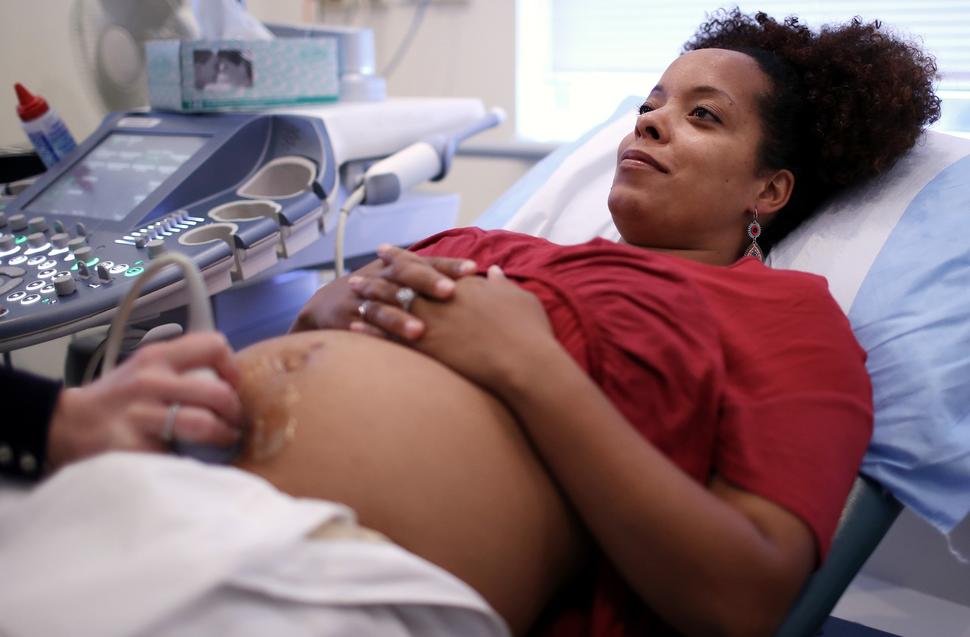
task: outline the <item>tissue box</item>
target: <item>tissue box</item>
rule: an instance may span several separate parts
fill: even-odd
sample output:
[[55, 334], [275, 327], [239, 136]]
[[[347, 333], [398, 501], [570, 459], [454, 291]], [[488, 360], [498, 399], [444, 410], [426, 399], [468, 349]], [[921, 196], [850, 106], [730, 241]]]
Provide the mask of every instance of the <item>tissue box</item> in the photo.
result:
[[191, 111], [274, 106], [335, 101], [339, 94], [337, 42], [330, 38], [280, 38], [262, 41], [220, 40], [150, 40], [146, 45], [150, 105], [154, 108]]

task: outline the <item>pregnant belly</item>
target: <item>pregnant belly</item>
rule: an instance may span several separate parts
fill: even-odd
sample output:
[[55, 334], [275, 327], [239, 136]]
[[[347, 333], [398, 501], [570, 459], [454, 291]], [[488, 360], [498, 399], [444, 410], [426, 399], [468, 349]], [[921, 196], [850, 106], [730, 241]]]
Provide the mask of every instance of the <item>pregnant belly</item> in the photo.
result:
[[347, 332], [328, 331], [290, 335], [257, 344], [238, 354], [243, 371], [241, 394], [250, 426], [247, 448], [238, 465], [264, 477], [286, 493], [346, 503], [356, 511], [361, 524], [383, 533], [394, 542], [455, 574], [482, 594], [518, 634], [526, 630], [560, 583], [576, 571], [584, 553], [585, 541], [579, 525], [509, 412], [492, 396], [431, 359], [396, 344]]

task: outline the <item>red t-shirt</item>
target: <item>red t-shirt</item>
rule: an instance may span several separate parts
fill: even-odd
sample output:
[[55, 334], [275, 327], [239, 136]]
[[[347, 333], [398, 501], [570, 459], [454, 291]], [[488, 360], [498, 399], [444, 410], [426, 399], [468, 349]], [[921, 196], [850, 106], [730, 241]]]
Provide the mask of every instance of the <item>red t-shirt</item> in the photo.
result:
[[[821, 559], [827, 553], [838, 519], [870, 438], [872, 422], [871, 389], [865, 367], [865, 353], [855, 341], [847, 319], [830, 295], [824, 278], [801, 272], [770, 269], [750, 257], [726, 267], [713, 266], [598, 239], [581, 245], [562, 246], [528, 235], [463, 227], [438, 234], [411, 248], [422, 254], [476, 259], [482, 273], [493, 263], [542, 302], [559, 342], [591, 377], [636, 430], [697, 481], [706, 483], [713, 473], [796, 514], [813, 532]], [[666, 630], [603, 558], [592, 576], [568, 591], [548, 619], [547, 635], [660, 635]]]

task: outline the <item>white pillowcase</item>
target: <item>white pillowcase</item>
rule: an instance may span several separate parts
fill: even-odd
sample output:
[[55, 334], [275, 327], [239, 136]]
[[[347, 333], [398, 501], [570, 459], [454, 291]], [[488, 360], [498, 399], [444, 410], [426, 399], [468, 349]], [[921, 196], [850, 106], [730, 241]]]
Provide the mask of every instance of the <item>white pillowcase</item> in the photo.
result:
[[943, 531], [949, 533], [970, 513], [970, 141], [931, 131], [883, 177], [833, 201], [773, 250], [768, 261], [772, 266], [809, 271], [826, 277], [834, 297], [847, 314], [860, 343], [868, 353], [867, 367], [872, 378], [876, 428], [861, 470], [888, 488], [900, 501]]
[[619, 240], [619, 234], [612, 222], [607, 203], [616, 161], [616, 151], [622, 137], [632, 129], [636, 118], [636, 110], [643, 101], [639, 96], [625, 99], [610, 118], [574, 142], [559, 148], [541, 161], [499, 198], [475, 223], [485, 229], [498, 228], [540, 236], [561, 244], [581, 243], [598, 236], [613, 240]]

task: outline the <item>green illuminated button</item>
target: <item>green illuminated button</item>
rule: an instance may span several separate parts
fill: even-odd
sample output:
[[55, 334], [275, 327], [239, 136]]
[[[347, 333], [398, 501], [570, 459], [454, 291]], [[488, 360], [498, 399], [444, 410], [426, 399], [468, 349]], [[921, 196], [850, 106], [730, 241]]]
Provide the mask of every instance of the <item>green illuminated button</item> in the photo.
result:
[[133, 262], [134, 267], [135, 266], [139, 266], [143, 264], [144, 262], [144, 260], [137, 260]]
[[27, 240], [27, 236], [21, 235], [17, 235], [15, 238], [15, 243], [18, 245], [25, 243]]
[[[94, 257], [84, 262], [88, 267], [92, 267], [96, 265], [100, 262], [100, 257]], [[78, 263], [74, 263], [70, 269], [73, 271], [78, 271]]]
[[139, 275], [144, 272], [144, 268], [135, 266], [137, 267], [132, 267], [127, 270], [124, 274], [125, 277], [134, 277]]

